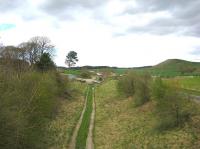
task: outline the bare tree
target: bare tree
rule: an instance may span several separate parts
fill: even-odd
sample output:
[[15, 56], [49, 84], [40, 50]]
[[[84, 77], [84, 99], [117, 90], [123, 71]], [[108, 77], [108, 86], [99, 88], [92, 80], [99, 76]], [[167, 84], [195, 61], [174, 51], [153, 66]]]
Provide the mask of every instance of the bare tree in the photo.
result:
[[34, 43], [37, 49], [37, 51], [40, 56], [45, 53], [49, 53], [52, 57], [54, 53], [54, 47], [51, 43], [51, 40], [47, 37], [40, 36], [36, 36], [36, 37], [31, 38], [29, 42], [32, 43]]
[[5, 59], [19, 59], [19, 49], [13, 46], [5, 46], [4, 48], [3, 46], [1, 53], [1, 57]]
[[45, 53], [47, 53], [51, 56], [53, 56], [54, 52], [54, 47], [51, 43], [50, 39], [46, 37], [37, 36], [32, 38], [27, 42], [21, 43], [18, 47], [20, 48], [22, 53], [21, 52], [23, 59], [24, 59], [30, 63], [31, 65], [36, 63], [36, 62], [40, 60], [41, 56]]

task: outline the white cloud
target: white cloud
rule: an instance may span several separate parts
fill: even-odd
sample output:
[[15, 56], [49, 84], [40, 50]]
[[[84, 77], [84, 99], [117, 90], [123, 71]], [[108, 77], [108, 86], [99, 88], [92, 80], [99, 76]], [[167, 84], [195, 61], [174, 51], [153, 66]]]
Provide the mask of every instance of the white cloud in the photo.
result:
[[[82, 7], [69, 3], [71, 6], [64, 7], [59, 11], [59, 16], [47, 13], [41, 10], [41, 4], [44, 4], [45, 0], [42, 1], [38, 0], [32, 1], [28, 0], [25, 7], [23, 4], [19, 10], [19, 8], [12, 11], [8, 11], [4, 14], [0, 14], [0, 24], [5, 23], [15, 24], [16, 28], [4, 31], [0, 31], [0, 35], [1, 39], [6, 46], [12, 44], [17, 45], [22, 42], [27, 40], [34, 36], [48, 36], [56, 47], [57, 51], [57, 55], [55, 58], [56, 65], [64, 65], [65, 57], [70, 50], [74, 50], [78, 52], [79, 61], [78, 65], [106, 65], [113, 66], [130, 67], [148, 65], [153, 65], [170, 58], [180, 58], [190, 60], [194, 60], [198, 58], [193, 54], [196, 49], [195, 48], [200, 46], [200, 40], [198, 36], [178, 35], [179, 31], [168, 34], [159, 35], [154, 32], [149, 32], [147, 27], [145, 31], [145, 26], [152, 22], [151, 21], [159, 19], [172, 19], [172, 14], [168, 11], [166, 9], [161, 11], [151, 11], [143, 13], [124, 13], [126, 9], [130, 7], [130, 4], [133, 8], [137, 7], [137, 3], [133, 3], [133, 1], [127, 0], [126, 1], [114, 0], [106, 1], [97, 7], [90, 7], [96, 3], [89, 4]], [[154, 28], [158, 27], [158, 31], [164, 31], [163, 25], [161, 22], [162, 27], [156, 26]], [[138, 27], [144, 29], [143, 33], [136, 30]], [[61, 13], [63, 17], [59, 17]], [[86, 0], [89, 3], [92, 1]]]

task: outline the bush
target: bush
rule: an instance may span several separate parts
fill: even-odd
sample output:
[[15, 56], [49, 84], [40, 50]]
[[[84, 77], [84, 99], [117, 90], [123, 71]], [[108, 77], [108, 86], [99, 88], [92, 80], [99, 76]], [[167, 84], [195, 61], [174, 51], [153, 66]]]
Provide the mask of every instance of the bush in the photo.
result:
[[134, 96], [135, 101], [135, 105], [138, 106], [142, 105], [148, 101], [150, 100], [150, 89], [151, 77], [150, 75], [146, 73], [140, 74], [133, 72], [129, 72], [128, 74], [124, 76], [119, 79], [117, 87], [118, 87], [118, 92], [119, 90], [120, 95], [125, 95], [127, 97]]
[[137, 78], [137, 74], [134, 72], [130, 72], [126, 75], [121, 77], [118, 82], [117, 87], [120, 94], [121, 95], [123, 95], [127, 97], [132, 96], [135, 94], [135, 87]]
[[156, 103], [155, 111], [156, 117], [158, 121], [157, 128], [160, 130], [164, 130], [175, 127], [182, 126], [185, 122], [189, 120], [193, 112], [192, 111], [193, 103], [187, 98], [184, 95], [178, 88], [180, 88], [175, 85], [170, 85], [164, 84], [160, 78], [156, 79], [153, 86], [153, 90], [152, 94], [154, 99], [155, 99]]
[[8, 78], [6, 73], [2, 71], [0, 74], [0, 137], [0, 144], [1, 148], [8, 149], [12, 148], [13, 149], [27, 149], [25, 148], [34, 149], [40, 149], [47, 148], [47, 142], [45, 142], [47, 133], [46, 128], [48, 124], [53, 117], [59, 105], [58, 96], [65, 91], [64, 84], [60, 88], [60, 83], [55, 72], [49, 72], [45, 73], [33, 72], [34, 71], [24, 73], [19, 76], [13, 75]]
[[45, 53], [41, 55], [40, 60], [36, 62], [36, 66], [39, 70], [45, 72], [43, 71], [47, 71], [55, 69], [55, 65], [53, 61], [52, 61], [49, 53]]
[[135, 93], [134, 97], [135, 101], [135, 106], [140, 106], [149, 101], [150, 99], [150, 92], [151, 76], [148, 74], [144, 73], [137, 77], [135, 88]]

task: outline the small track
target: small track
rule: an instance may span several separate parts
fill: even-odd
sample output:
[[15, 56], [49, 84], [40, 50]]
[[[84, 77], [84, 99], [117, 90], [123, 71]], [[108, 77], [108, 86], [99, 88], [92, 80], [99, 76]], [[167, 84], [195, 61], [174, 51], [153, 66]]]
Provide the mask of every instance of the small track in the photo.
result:
[[[95, 93], [95, 88], [90, 86], [87, 87], [87, 92], [84, 107], [79, 120], [76, 126], [71, 139], [70, 143], [68, 147], [70, 149], [75, 149], [79, 148], [84, 149], [94, 149], [93, 136], [94, 123], [95, 117], [95, 96], [94, 91]], [[91, 115], [85, 114], [88, 112], [88, 108], [90, 108]], [[82, 128], [87, 131], [84, 131], [84, 134], [78, 133], [81, 132], [83, 130]], [[85, 115], [87, 115], [87, 120], [85, 121], [83, 123], [83, 120], [85, 120]], [[85, 122], [87, 122], [87, 127], [83, 126]], [[80, 140], [80, 137], [82, 138], [80, 142], [77, 140]], [[81, 129], [81, 131], [79, 130]], [[78, 137], [79, 139], [77, 139]], [[78, 143], [78, 147], [77, 145]], [[90, 98], [91, 97], [93, 98]], [[83, 137], [84, 136], [86, 137]], [[83, 143], [80, 143], [81, 142]], [[80, 145], [81, 144], [83, 145]]]
[[93, 106], [92, 104], [93, 107], [91, 116], [90, 121], [90, 123], [88, 135], [86, 145], [86, 149], [94, 149], [93, 136], [94, 125], [95, 123], [94, 124], [95, 120], [95, 106], [96, 108], [95, 101], [95, 89], [93, 86]]
[[84, 113], [85, 113], [87, 102], [88, 91], [88, 87], [87, 86], [87, 91], [85, 99], [84, 107], [82, 111], [81, 115], [77, 124], [72, 135], [72, 137], [70, 143], [68, 147], [70, 149], [75, 149], [76, 145], [76, 138], [78, 134], [78, 131], [81, 125]]

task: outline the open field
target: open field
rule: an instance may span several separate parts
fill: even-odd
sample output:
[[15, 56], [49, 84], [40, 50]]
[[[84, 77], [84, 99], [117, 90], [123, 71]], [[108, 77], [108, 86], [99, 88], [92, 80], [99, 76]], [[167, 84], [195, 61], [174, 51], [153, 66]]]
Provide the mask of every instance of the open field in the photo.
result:
[[199, 115], [192, 118], [194, 120], [190, 123], [188, 123], [182, 128], [178, 128], [163, 132], [159, 132], [155, 131], [156, 120], [155, 120], [153, 112], [154, 108], [154, 103], [150, 102], [138, 108], [134, 107], [134, 99], [130, 98], [123, 99], [119, 97], [116, 89], [116, 81], [111, 80], [102, 85], [97, 88], [96, 93], [96, 111], [95, 134], [95, 147], [98, 149], [125, 149], [152, 148], [166, 148], [173, 149], [186, 148], [184, 149], [193, 148], [200, 148], [200, 141], [199, 125], [200, 119]]
[[191, 76], [189, 77], [176, 77], [171, 79], [167, 79], [168, 81], [174, 83], [172, 82], [176, 82], [180, 84], [182, 88], [192, 90], [200, 91], [200, 77]]
[[198, 76], [179, 76], [177, 77], [168, 79], [164, 79], [165, 81], [169, 83], [173, 84], [177, 83], [176, 84], [180, 85], [180, 86], [183, 90], [184, 92], [194, 95], [198, 95], [199, 97], [200, 93], [200, 77]]

